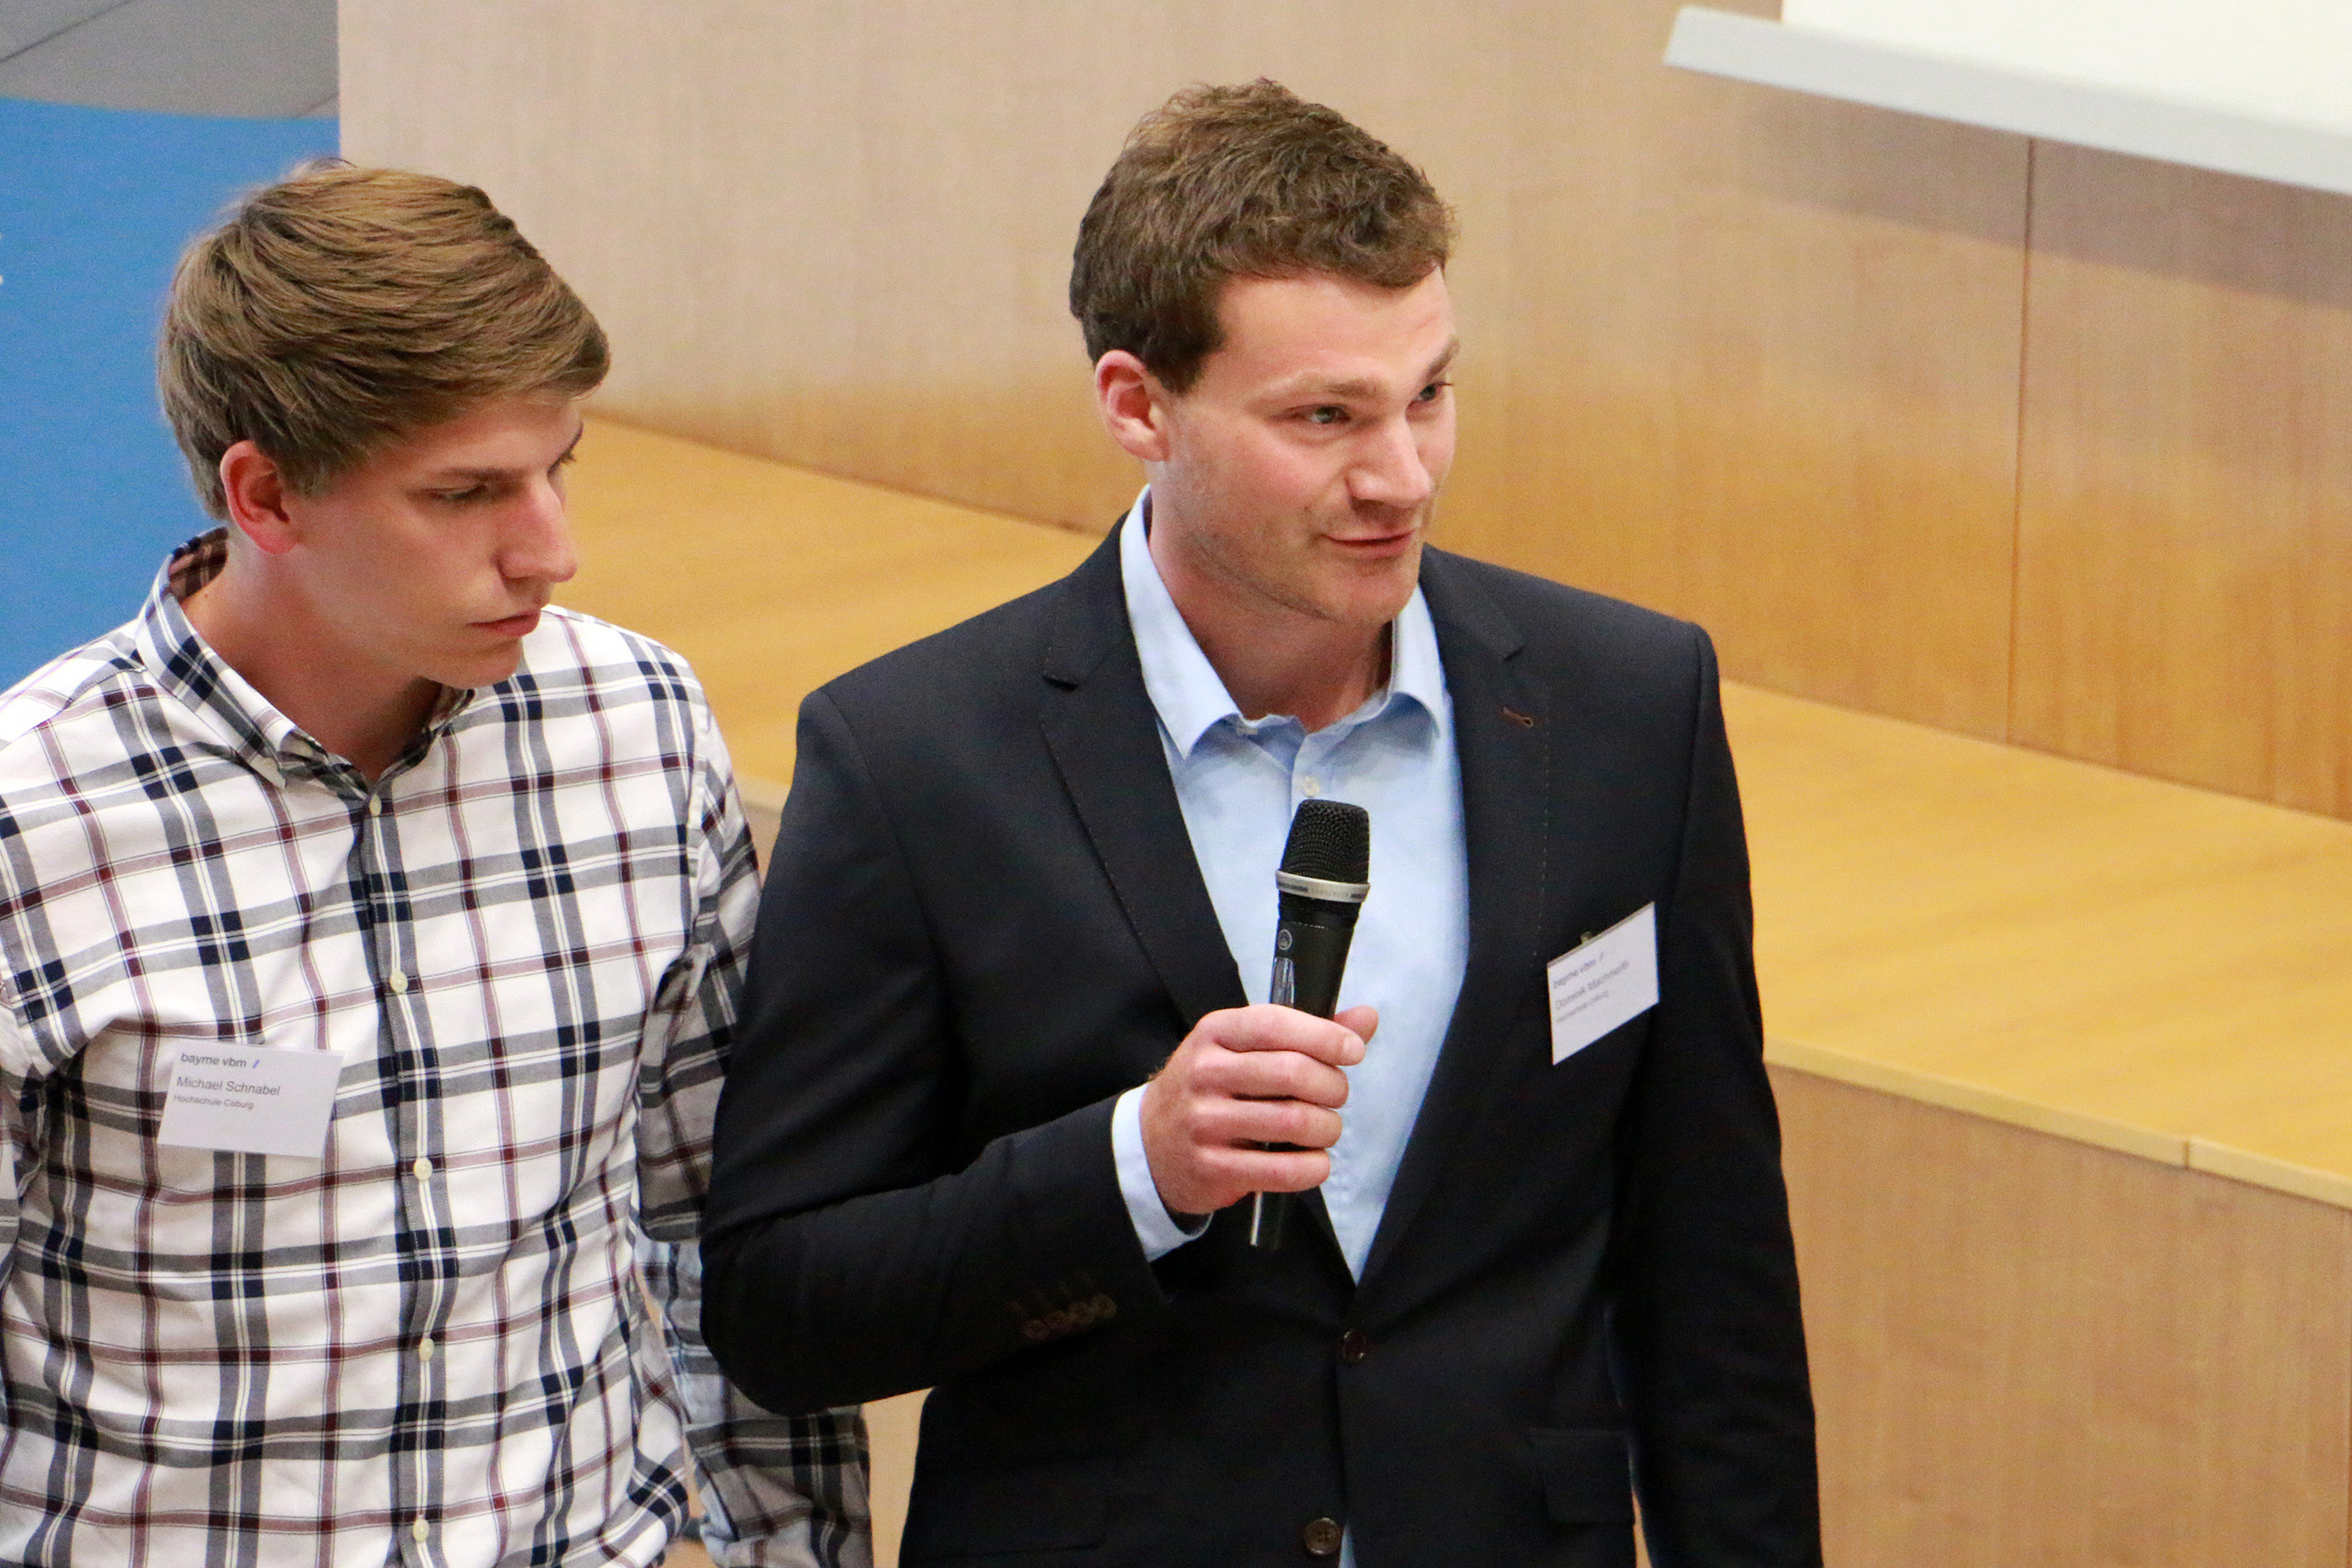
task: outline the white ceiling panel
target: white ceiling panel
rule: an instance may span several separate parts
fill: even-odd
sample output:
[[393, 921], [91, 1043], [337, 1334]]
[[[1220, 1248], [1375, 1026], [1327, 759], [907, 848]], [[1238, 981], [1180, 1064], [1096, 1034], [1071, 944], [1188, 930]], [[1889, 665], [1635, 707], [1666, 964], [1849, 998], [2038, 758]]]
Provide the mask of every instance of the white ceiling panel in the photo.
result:
[[0, 96], [166, 112], [277, 118], [322, 112], [338, 95], [335, 0], [126, 0], [105, 5], [85, 0], [0, 0], [0, 30], [30, 32], [42, 20], [78, 10], [87, 13], [0, 58]]

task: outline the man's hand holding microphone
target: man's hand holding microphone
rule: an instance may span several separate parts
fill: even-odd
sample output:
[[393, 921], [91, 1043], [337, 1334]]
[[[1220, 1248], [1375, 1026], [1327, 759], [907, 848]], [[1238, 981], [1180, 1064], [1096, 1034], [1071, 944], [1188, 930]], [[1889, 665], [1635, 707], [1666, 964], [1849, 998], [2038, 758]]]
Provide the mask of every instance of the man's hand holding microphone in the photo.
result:
[[1327, 1179], [1349, 1087], [1343, 1069], [1360, 1062], [1378, 1022], [1370, 1006], [1332, 1014], [1358, 911], [1368, 891], [1369, 823], [1362, 807], [1311, 799], [1297, 807], [1277, 880], [1280, 909], [1269, 1003], [1204, 1015], [1147, 1087], [1140, 1110], [1144, 1147], [1160, 1197], [1172, 1215], [1206, 1215], [1254, 1193], [1251, 1244], [1268, 1249], [1280, 1242], [1281, 1195], [1312, 1189]]

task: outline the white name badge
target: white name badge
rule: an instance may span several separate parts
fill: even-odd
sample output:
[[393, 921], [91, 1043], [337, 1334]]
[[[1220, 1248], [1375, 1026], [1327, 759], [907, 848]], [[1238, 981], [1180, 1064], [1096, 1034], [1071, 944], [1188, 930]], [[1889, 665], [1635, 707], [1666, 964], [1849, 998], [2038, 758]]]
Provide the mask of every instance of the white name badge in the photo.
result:
[[1651, 903], [1554, 959], [1548, 965], [1552, 1062], [1556, 1064], [1659, 1004], [1659, 989], [1655, 906]]
[[207, 1044], [183, 1047], [173, 1071], [159, 1135], [161, 1143], [177, 1147], [322, 1159], [344, 1059], [340, 1053]]

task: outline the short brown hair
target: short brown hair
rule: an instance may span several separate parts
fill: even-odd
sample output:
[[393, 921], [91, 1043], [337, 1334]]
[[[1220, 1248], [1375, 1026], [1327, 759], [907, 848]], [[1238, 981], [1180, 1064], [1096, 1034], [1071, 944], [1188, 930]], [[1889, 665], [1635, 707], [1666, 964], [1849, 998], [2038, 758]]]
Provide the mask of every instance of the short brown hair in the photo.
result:
[[1116, 348], [1132, 352], [1171, 391], [1185, 392], [1221, 341], [1217, 307], [1225, 283], [1232, 277], [1331, 275], [1387, 288], [1408, 288], [1446, 263], [1454, 236], [1453, 215], [1420, 169], [1337, 113], [1264, 78], [1244, 86], [1189, 87], [1139, 122], [1096, 193], [1080, 226], [1070, 283], [1070, 301], [1092, 360]]
[[587, 308], [480, 189], [426, 175], [320, 162], [249, 196], [185, 251], [169, 290], [157, 372], [164, 409], [208, 512], [226, 517], [218, 461], [238, 440], [254, 440], [297, 493], [317, 494], [394, 440], [506, 398], [583, 396], [602, 382], [610, 362], [606, 338]]

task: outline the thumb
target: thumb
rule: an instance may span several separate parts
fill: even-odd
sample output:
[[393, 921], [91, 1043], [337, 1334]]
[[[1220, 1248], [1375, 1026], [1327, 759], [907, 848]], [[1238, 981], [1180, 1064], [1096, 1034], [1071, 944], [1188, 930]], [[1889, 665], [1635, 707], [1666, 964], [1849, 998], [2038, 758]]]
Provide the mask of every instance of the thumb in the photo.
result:
[[1370, 1005], [1359, 1005], [1343, 1010], [1336, 1015], [1334, 1021], [1369, 1042], [1376, 1032], [1379, 1022], [1378, 1010]]

